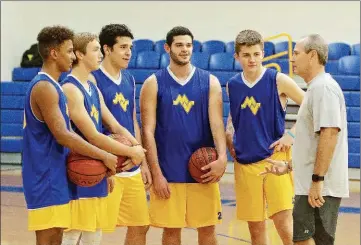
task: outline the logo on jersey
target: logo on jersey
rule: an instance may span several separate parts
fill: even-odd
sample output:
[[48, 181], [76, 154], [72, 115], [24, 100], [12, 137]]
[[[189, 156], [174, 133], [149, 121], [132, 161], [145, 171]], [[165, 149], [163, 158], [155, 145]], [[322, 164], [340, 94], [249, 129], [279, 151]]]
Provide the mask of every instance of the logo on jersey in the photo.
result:
[[98, 125], [99, 117], [99, 113], [97, 109], [93, 104], [92, 106], [90, 116], [94, 118], [96, 121]]
[[247, 96], [241, 106], [242, 109], [248, 108], [246, 107], [248, 106], [250, 110], [251, 110], [254, 115], [256, 115], [258, 111], [261, 106], [261, 103], [257, 103], [257, 102], [252, 95], [250, 98]]
[[125, 98], [122, 93], [116, 93], [116, 94], [113, 100], [113, 104], [115, 104], [119, 103], [119, 104], [125, 113], [127, 111], [127, 107], [129, 104], [129, 100], [125, 99]]
[[26, 126], [26, 122], [25, 109], [24, 111], [24, 115], [23, 126], [23, 130]]
[[176, 100], [173, 101], [173, 105], [178, 105], [180, 104], [186, 112], [186, 113], [190, 113], [189, 112], [194, 105], [195, 103], [194, 101], [190, 101], [185, 94], [183, 95], [178, 95], [176, 99]]

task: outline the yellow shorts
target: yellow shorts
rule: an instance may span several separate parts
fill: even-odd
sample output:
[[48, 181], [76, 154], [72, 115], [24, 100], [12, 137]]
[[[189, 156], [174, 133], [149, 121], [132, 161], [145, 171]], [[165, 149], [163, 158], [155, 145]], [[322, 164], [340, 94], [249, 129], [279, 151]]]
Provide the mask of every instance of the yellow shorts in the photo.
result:
[[31, 231], [41, 230], [58, 227], [61, 228], [67, 228], [70, 226], [71, 220], [70, 207], [69, 203], [61, 205], [57, 205], [36, 209], [32, 209], [28, 210], [28, 229]]
[[[235, 162], [234, 166], [235, 180], [237, 218], [246, 221], [262, 221], [283, 210], [289, 210], [293, 208], [293, 201], [294, 193], [292, 173], [279, 176], [268, 174], [264, 176], [258, 176], [261, 172], [265, 171], [265, 167], [271, 165], [264, 160], [251, 164], [240, 164]], [[291, 152], [276, 152], [270, 157], [275, 160], [290, 160]]]
[[94, 232], [98, 229], [104, 229], [108, 227], [107, 199], [105, 196], [101, 198], [83, 198], [70, 201], [71, 219], [71, 223], [69, 229]]
[[142, 226], [149, 225], [149, 214], [146, 193], [144, 184], [142, 180], [141, 173], [140, 173], [130, 177], [114, 177], [114, 188], [112, 192], [108, 195], [107, 199], [108, 207], [108, 211], [107, 215], [109, 221], [107, 229], [102, 230], [108, 232], [113, 232], [116, 226]]
[[176, 228], [191, 227], [196, 228], [220, 224], [222, 219], [222, 214], [220, 192], [218, 183], [212, 184], [186, 183], [170, 183], [169, 185], [171, 194], [169, 199], [162, 199], [154, 194], [153, 190], [150, 191], [150, 215], [151, 225], [157, 227]]

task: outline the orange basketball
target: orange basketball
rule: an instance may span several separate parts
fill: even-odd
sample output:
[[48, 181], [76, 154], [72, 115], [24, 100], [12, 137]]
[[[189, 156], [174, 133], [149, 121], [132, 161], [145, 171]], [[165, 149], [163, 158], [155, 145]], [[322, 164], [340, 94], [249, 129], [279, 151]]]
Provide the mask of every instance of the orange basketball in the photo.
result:
[[[112, 138], [117, 141], [119, 141], [118, 142], [128, 146], [132, 146], [132, 145], [131, 141], [124, 136], [116, 134], [113, 134], [108, 136]], [[123, 163], [128, 160], [128, 157], [126, 156], [118, 156], [118, 160], [116, 169], [116, 173], [118, 173], [122, 172], [121, 168]]]
[[217, 160], [218, 157], [216, 149], [212, 147], [203, 147], [194, 152], [191, 157], [189, 163], [188, 168], [191, 175], [197, 182], [202, 183], [202, 181], [201, 176], [208, 172], [209, 171], [205, 171], [201, 170], [202, 167], [216, 160]]
[[107, 169], [105, 165], [104, 165], [102, 161], [98, 160], [72, 152], [68, 155], [67, 162], [67, 171], [69, 180], [75, 184], [79, 186], [88, 187], [94, 186], [102, 181], [106, 174]]

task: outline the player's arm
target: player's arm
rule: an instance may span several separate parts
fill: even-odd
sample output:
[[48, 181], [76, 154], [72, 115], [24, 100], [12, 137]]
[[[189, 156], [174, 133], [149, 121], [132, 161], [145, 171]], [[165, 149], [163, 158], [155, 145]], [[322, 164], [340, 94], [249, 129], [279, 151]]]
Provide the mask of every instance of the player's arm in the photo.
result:
[[[282, 73], [277, 73], [277, 78], [276, 76], [278, 92], [280, 95], [284, 95], [290, 98], [294, 101], [300, 106], [302, 102], [304, 97], [304, 92], [297, 84], [293, 79], [286, 75]], [[281, 139], [278, 140], [271, 144], [270, 147], [271, 148], [275, 147], [276, 152], [277, 151], [286, 151], [290, 148], [293, 143], [295, 135], [296, 128], [296, 124], [294, 124], [291, 129], [286, 132]]]
[[[72, 84], [68, 83], [63, 85], [63, 89], [68, 101], [69, 111], [70, 117], [73, 122], [76, 126], [81, 132], [87, 140], [90, 143], [106, 151], [117, 155], [130, 156], [134, 152], [133, 148], [120, 143], [109, 137], [99, 132], [96, 128], [84, 105], [84, 99], [83, 95], [79, 89]], [[98, 119], [101, 120], [101, 118]]]
[[142, 139], [144, 147], [147, 150], [146, 155], [147, 161], [149, 164], [151, 172], [154, 177], [158, 176], [162, 174], [159, 164], [157, 152], [157, 148], [155, 140], [156, 112], [157, 104], [157, 96], [158, 88], [156, 79], [154, 75], [152, 75], [145, 81], [142, 87], [140, 97], [141, 118], [142, 124]]
[[[227, 118], [226, 131], [226, 141], [227, 147], [232, 157], [235, 158], [235, 152], [233, 142], [233, 138], [235, 131], [233, 125], [231, 114], [230, 111]], [[229, 98], [228, 84], [228, 82], [226, 86], [226, 91]]]
[[202, 176], [203, 182], [207, 182], [212, 183], [217, 182], [221, 178], [225, 171], [227, 162], [226, 147], [226, 137], [224, 128], [223, 117], [222, 91], [220, 84], [218, 80], [214, 75], [210, 75], [210, 82], [209, 103], [209, 107], [208, 111], [210, 124], [212, 135], [214, 140], [218, 155], [218, 159], [215, 161], [202, 168], [206, 170], [211, 169], [208, 173]]
[[43, 82], [41, 81], [33, 87], [31, 94], [31, 98], [34, 102], [34, 113], [38, 111], [39, 116], [46, 124], [58, 143], [77, 153], [96, 159], [101, 160], [115, 173], [116, 157], [103, 150], [102, 150], [95, 146], [90, 144], [84, 140], [78, 135], [67, 129], [67, 126], [59, 107], [59, 96], [54, 86], [47, 82]]

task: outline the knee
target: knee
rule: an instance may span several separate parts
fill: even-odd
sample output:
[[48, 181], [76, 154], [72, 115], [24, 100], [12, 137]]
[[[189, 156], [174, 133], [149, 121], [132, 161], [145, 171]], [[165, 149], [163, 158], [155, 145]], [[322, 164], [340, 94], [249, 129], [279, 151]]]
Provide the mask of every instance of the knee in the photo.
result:
[[215, 226], [207, 226], [205, 227], [201, 227], [197, 228], [199, 235], [210, 236], [215, 234]]
[[140, 234], [142, 235], [146, 235], [147, 231], [148, 233], [149, 227], [148, 225], [144, 226], [138, 226], [128, 227], [128, 231], [130, 231], [132, 233]]
[[165, 234], [163, 235], [172, 236], [177, 236], [181, 234], [181, 228], [164, 228], [163, 233]]
[[265, 234], [266, 230], [266, 224], [263, 220], [262, 222], [248, 222], [249, 230], [250, 230], [251, 236], [257, 236], [257, 237]]

